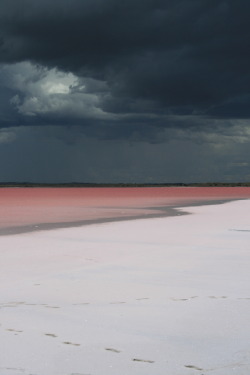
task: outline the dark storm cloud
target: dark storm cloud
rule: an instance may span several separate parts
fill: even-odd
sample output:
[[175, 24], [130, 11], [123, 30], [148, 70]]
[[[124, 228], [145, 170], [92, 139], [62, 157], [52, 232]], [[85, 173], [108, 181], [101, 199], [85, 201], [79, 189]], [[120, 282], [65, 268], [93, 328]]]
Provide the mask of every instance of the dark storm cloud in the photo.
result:
[[[99, 139], [86, 137], [81, 127], [74, 129], [59, 125], [52, 127], [23, 127], [8, 129], [0, 132], [0, 181], [59, 182], [71, 181], [84, 182], [125, 182], [158, 183], [171, 182], [205, 182], [210, 181], [233, 182], [246, 182], [250, 180], [249, 168], [250, 164], [250, 150], [249, 143], [241, 143], [228, 138], [226, 142], [222, 142], [214, 135], [214, 143], [200, 143], [194, 142], [190, 139], [176, 139], [172, 136], [168, 143], [160, 143], [154, 144], [147, 142], [128, 142], [123, 139], [100, 142]], [[14, 135], [11, 131], [15, 131], [16, 139], [10, 142]]]
[[[187, 127], [208, 126], [208, 121], [203, 118], [221, 118], [225, 119], [250, 117], [250, 28], [249, 24], [250, 4], [247, 0], [129, 0], [124, 1], [110, 0], [35, 0], [2, 0], [0, 4], [0, 61], [5, 64], [27, 61], [52, 69], [56, 68], [67, 73], [71, 72], [81, 79], [90, 79], [85, 85], [85, 93], [76, 93], [77, 85], [71, 92], [68, 105], [56, 103], [47, 104], [43, 95], [43, 108], [31, 103], [31, 99], [24, 100], [20, 95], [13, 101], [24, 123], [72, 123], [92, 126], [94, 121], [103, 122], [107, 127], [110, 122], [126, 125], [112, 129], [113, 136], [125, 136], [133, 130], [137, 135], [144, 123], [145, 134], [151, 137], [151, 127]], [[78, 99], [79, 105], [74, 112], [79, 111], [81, 101], [88, 102], [84, 107], [91, 106], [95, 109], [87, 116], [77, 116], [69, 110]], [[27, 118], [27, 112], [33, 107], [32, 118]], [[94, 110], [96, 115], [98, 109], [103, 112], [95, 116]], [[99, 99], [94, 98], [95, 93]]]

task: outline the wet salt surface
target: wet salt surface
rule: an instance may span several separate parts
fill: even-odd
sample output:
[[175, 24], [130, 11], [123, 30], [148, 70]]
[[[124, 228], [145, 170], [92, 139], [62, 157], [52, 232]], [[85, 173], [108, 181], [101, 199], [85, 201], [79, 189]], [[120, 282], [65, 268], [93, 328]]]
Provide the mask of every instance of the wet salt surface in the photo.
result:
[[250, 199], [218, 205], [183, 208], [192, 215], [109, 223], [0, 237], [0, 374], [63, 375], [143, 374], [172, 375], [214, 374], [219, 375], [248, 375], [250, 371], [250, 330], [249, 326], [250, 298], [249, 276], [250, 266], [249, 249], [250, 223], [249, 219]]

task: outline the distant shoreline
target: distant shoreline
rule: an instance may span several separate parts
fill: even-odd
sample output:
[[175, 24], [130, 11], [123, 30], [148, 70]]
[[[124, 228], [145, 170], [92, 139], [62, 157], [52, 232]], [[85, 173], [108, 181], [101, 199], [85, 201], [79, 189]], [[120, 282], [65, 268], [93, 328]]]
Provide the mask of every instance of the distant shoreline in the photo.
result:
[[34, 188], [38, 187], [63, 188], [67, 187], [68, 188], [78, 188], [76, 187], [83, 188], [93, 188], [95, 187], [102, 188], [112, 187], [117, 188], [122, 187], [120, 188], [154, 187], [250, 187], [250, 182], [227, 183], [219, 182], [197, 183], [74, 183], [76, 182], [68, 183], [36, 183], [24, 182], [20, 183], [10, 182], [0, 183], [0, 188], [17, 187], [23, 188], [27, 187], [30, 188], [34, 187]]

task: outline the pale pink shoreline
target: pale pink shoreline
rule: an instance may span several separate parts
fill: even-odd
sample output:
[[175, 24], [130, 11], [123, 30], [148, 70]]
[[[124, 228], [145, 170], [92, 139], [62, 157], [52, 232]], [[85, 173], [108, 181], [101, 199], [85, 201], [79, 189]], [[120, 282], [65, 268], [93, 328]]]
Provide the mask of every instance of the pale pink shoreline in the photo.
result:
[[174, 215], [174, 208], [187, 205], [207, 203], [209, 202], [214, 203], [229, 200], [250, 198], [250, 188], [244, 187], [223, 188], [219, 187], [200, 188], [179, 187], [175, 188], [0, 188], [0, 234], [11, 234], [49, 228], [76, 226], [92, 223], [137, 218]]
[[219, 375], [246, 375], [250, 373], [249, 330], [250, 296], [249, 280], [250, 268], [249, 244], [250, 238], [250, 200], [230, 202], [222, 205], [212, 205], [183, 208], [192, 215], [164, 218], [118, 222], [0, 237], [0, 346], [1, 352], [0, 373], [16, 375], [24, 374], [49, 375], [102, 374], [156, 375], [191, 375], [195, 373]]

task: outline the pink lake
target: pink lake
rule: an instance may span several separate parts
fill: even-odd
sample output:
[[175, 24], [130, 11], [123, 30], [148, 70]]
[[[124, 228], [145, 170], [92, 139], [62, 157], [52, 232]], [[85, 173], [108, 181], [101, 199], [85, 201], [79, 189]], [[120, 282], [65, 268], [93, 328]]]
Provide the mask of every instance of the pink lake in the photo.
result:
[[[57, 224], [60, 228], [60, 223], [67, 223], [67, 226], [75, 226], [81, 224], [94, 222], [102, 220], [118, 220], [135, 217], [158, 216], [173, 214], [171, 210], [163, 212], [162, 208], [170, 208], [203, 203], [212, 201], [219, 202], [226, 200], [230, 200], [250, 198], [250, 187], [147, 187], [143, 188], [0, 188], [0, 230], [16, 227], [26, 227], [25, 231], [39, 229], [39, 225], [44, 224]], [[33, 228], [28, 228], [28, 226], [33, 226]]]

